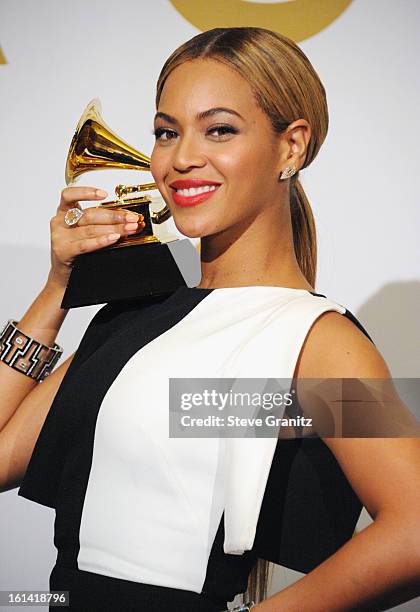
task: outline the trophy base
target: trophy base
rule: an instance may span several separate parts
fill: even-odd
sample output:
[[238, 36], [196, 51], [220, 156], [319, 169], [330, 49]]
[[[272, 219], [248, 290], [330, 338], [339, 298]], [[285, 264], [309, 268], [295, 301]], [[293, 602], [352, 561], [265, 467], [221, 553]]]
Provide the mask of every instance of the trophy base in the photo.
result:
[[107, 303], [120, 300], [140, 298], [148, 296], [157, 296], [172, 292], [181, 286], [187, 286], [184, 278], [167, 244], [157, 243], [152, 243], [145, 245], [133, 245], [124, 249], [112, 249], [83, 254], [75, 258], [67, 287], [60, 307], [64, 309]]

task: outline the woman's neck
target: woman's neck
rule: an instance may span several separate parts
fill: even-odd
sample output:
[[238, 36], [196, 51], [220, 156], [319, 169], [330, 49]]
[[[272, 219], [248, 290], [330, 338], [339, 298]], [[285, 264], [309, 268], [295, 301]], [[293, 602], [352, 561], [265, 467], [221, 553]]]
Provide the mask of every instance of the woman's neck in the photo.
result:
[[295, 255], [291, 225], [287, 218], [283, 219], [278, 215], [274, 222], [248, 225], [245, 229], [229, 228], [229, 232], [221, 232], [215, 235], [206, 236], [201, 239], [201, 280], [198, 286], [204, 288], [247, 286], [261, 285], [270, 286], [281, 286], [314, 290], [301, 271]]

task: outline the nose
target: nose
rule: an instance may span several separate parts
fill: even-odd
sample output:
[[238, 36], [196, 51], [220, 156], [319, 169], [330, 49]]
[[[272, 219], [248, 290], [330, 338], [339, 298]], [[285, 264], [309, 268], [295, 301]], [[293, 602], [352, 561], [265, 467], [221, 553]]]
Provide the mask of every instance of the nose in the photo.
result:
[[173, 167], [177, 172], [184, 173], [194, 168], [203, 167], [206, 163], [205, 157], [198, 139], [193, 133], [185, 134], [181, 137], [180, 137], [173, 150], [173, 159], [172, 161]]

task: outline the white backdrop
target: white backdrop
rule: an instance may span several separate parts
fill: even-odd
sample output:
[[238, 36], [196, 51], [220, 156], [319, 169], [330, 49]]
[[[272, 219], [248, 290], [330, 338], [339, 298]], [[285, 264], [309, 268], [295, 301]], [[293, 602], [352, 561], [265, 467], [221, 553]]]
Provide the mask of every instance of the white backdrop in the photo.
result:
[[[317, 221], [319, 257], [317, 290], [349, 308], [367, 328], [396, 378], [420, 376], [418, 308], [420, 294], [418, 236], [419, 227], [418, 186], [419, 97], [420, 5], [416, 0], [354, 0], [346, 10], [323, 30], [298, 43], [311, 60], [326, 88], [330, 113], [330, 132], [314, 164], [300, 173]], [[173, 48], [199, 32], [166, 0], [111, 0], [107, 2], [75, 0], [67, 3], [52, 0], [0, 0], [0, 45], [7, 63], [0, 65], [0, 126], [1, 221], [0, 226], [1, 287], [0, 321], [21, 317], [46, 280], [49, 267], [49, 218], [54, 214], [64, 182], [64, 163], [74, 128], [85, 105], [93, 96], [101, 98], [104, 118], [117, 133], [148, 155], [153, 147], [152, 127], [155, 82], [162, 64]], [[0, 560], [0, 589], [48, 588], [48, 576], [55, 559], [52, 537], [53, 511], [16, 496], [16, 489], [0, 496], [2, 553]], [[62, 360], [74, 351], [85, 328], [98, 307], [71, 310], [57, 339], [66, 348]], [[139, 174], [116, 172], [86, 174], [80, 182], [111, 190], [117, 182], [138, 183]], [[273, 591], [300, 574], [278, 571]], [[370, 522], [364, 512], [359, 527]], [[151, 175], [141, 174], [140, 181], [149, 182]], [[414, 610], [414, 602], [403, 607]]]

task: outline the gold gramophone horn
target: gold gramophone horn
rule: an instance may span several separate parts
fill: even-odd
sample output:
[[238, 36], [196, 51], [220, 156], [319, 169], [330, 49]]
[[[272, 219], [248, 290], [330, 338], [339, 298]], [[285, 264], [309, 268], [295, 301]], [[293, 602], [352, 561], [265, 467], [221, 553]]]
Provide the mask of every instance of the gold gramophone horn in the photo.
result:
[[[150, 170], [150, 158], [129, 145], [112, 131], [103, 120], [101, 114], [101, 105], [99, 99], [94, 99], [88, 105], [82, 114], [71, 142], [66, 162], [65, 177], [67, 185], [74, 183], [80, 175], [88, 171], [108, 169], [121, 169]], [[107, 248], [114, 248], [136, 244], [159, 241], [153, 234], [152, 222], [158, 224], [168, 219], [171, 215], [169, 208], [165, 205], [163, 209], [151, 215], [149, 209], [151, 201], [147, 196], [135, 196], [127, 199], [128, 194], [157, 189], [155, 182], [130, 186], [119, 185], [114, 189], [118, 200], [103, 203], [99, 205], [108, 208], [122, 208], [143, 214], [146, 227], [140, 232], [132, 235]]]

